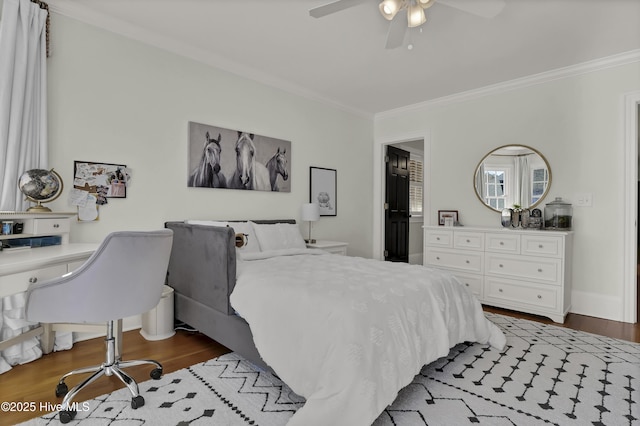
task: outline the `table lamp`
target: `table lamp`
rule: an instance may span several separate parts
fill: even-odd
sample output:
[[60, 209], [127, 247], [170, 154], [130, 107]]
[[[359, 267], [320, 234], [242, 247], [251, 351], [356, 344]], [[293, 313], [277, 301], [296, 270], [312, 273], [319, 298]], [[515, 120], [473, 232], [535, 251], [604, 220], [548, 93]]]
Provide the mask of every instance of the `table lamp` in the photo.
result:
[[320, 219], [320, 213], [319, 204], [315, 203], [304, 203], [301, 208], [301, 220], [309, 222], [309, 238], [305, 241], [308, 243], [314, 243], [317, 241], [311, 238], [311, 229], [312, 223]]

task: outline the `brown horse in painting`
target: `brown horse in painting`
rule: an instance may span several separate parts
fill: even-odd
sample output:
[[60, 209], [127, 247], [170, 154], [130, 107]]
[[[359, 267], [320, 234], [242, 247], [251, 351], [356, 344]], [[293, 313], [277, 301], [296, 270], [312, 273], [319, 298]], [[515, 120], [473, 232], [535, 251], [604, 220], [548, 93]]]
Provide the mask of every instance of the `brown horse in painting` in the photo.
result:
[[219, 134], [217, 139], [211, 139], [208, 131], [205, 136], [205, 142], [201, 157], [198, 166], [194, 169], [189, 178], [188, 183], [188, 187], [201, 187], [226, 188], [227, 184], [225, 176], [220, 170], [220, 161], [221, 147], [220, 145], [221, 135]]

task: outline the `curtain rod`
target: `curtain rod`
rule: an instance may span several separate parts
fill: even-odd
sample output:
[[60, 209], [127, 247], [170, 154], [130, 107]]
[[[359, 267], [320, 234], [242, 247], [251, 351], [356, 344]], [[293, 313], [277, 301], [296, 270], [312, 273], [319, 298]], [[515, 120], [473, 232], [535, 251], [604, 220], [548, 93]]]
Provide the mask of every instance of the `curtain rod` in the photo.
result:
[[37, 4], [40, 8], [45, 10], [47, 11], [46, 26], [46, 56], [49, 57], [50, 55], [50, 44], [49, 40], [50, 40], [49, 36], [50, 30], [50, 15], [49, 8], [48, 4], [42, 1], [38, 0], [29, 0], [33, 3]]

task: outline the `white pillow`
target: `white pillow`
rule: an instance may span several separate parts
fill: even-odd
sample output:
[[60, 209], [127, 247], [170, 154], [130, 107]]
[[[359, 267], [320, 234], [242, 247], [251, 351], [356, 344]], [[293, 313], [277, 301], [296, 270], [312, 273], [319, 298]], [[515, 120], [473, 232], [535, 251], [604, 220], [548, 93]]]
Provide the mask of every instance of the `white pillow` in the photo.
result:
[[229, 226], [229, 222], [218, 221], [198, 220], [186, 220], [185, 222], [186, 224], [197, 225], [212, 226], [225, 227]]
[[304, 240], [297, 225], [295, 224], [280, 223], [274, 224], [259, 224], [253, 223], [254, 229], [261, 248], [263, 251], [272, 250], [276, 250], [296, 248], [307, 248]]
[[254, 227], [252, 222], [229, 222], [229, 226], [233, 228], [235, 233], [240, 233], [244, 234], [246, 239], [246, 243], [243, 247], [237, 248], [237, 251], [245, 253], [254, 252], [259, 252], [262, 250], [258, 239], [255, 232]]

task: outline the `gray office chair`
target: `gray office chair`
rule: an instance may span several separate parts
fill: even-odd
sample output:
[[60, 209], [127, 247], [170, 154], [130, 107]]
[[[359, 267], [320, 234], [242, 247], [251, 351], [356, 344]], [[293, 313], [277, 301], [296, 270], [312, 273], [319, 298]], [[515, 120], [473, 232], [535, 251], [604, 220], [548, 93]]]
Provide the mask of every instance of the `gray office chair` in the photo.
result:
[[[114, 330], [114, 322], [123, 318], [143, 313], [155, 307], [160, 301], [166, 276], [174, 233], [168, 229], [148, 232], [116, 232], [109, 234], [89, 259], [76, 270], [61, 277], [30, 285], [27, 292], [26, 317], [31, 321], [46, 323], [107, 323], [106, 344], [106, 359], [103, 364], [74, 370], [62, 376], [56, 388], [56, 397], [64, 396], [59, 414], [61, 423], [67, 423], [75, 417], [76, 412], [71, 405], [72, 400], [80, 390], [103, 375], [115, 375], [128, 387], [132, 394], [131, 406], [135, 409], [144, 405], [144, 398], [139, 393], [138, 386], [134, 379], [121, 369], [147, 363], [155, 366], [150, 375], [154, 379], [159, 379], [162, 374], [162, 365], [153, 360], [122, 361], [116, 358]], [[67, 376], [84, 373], [94, 373], [69, 391], [65, 381]]]

